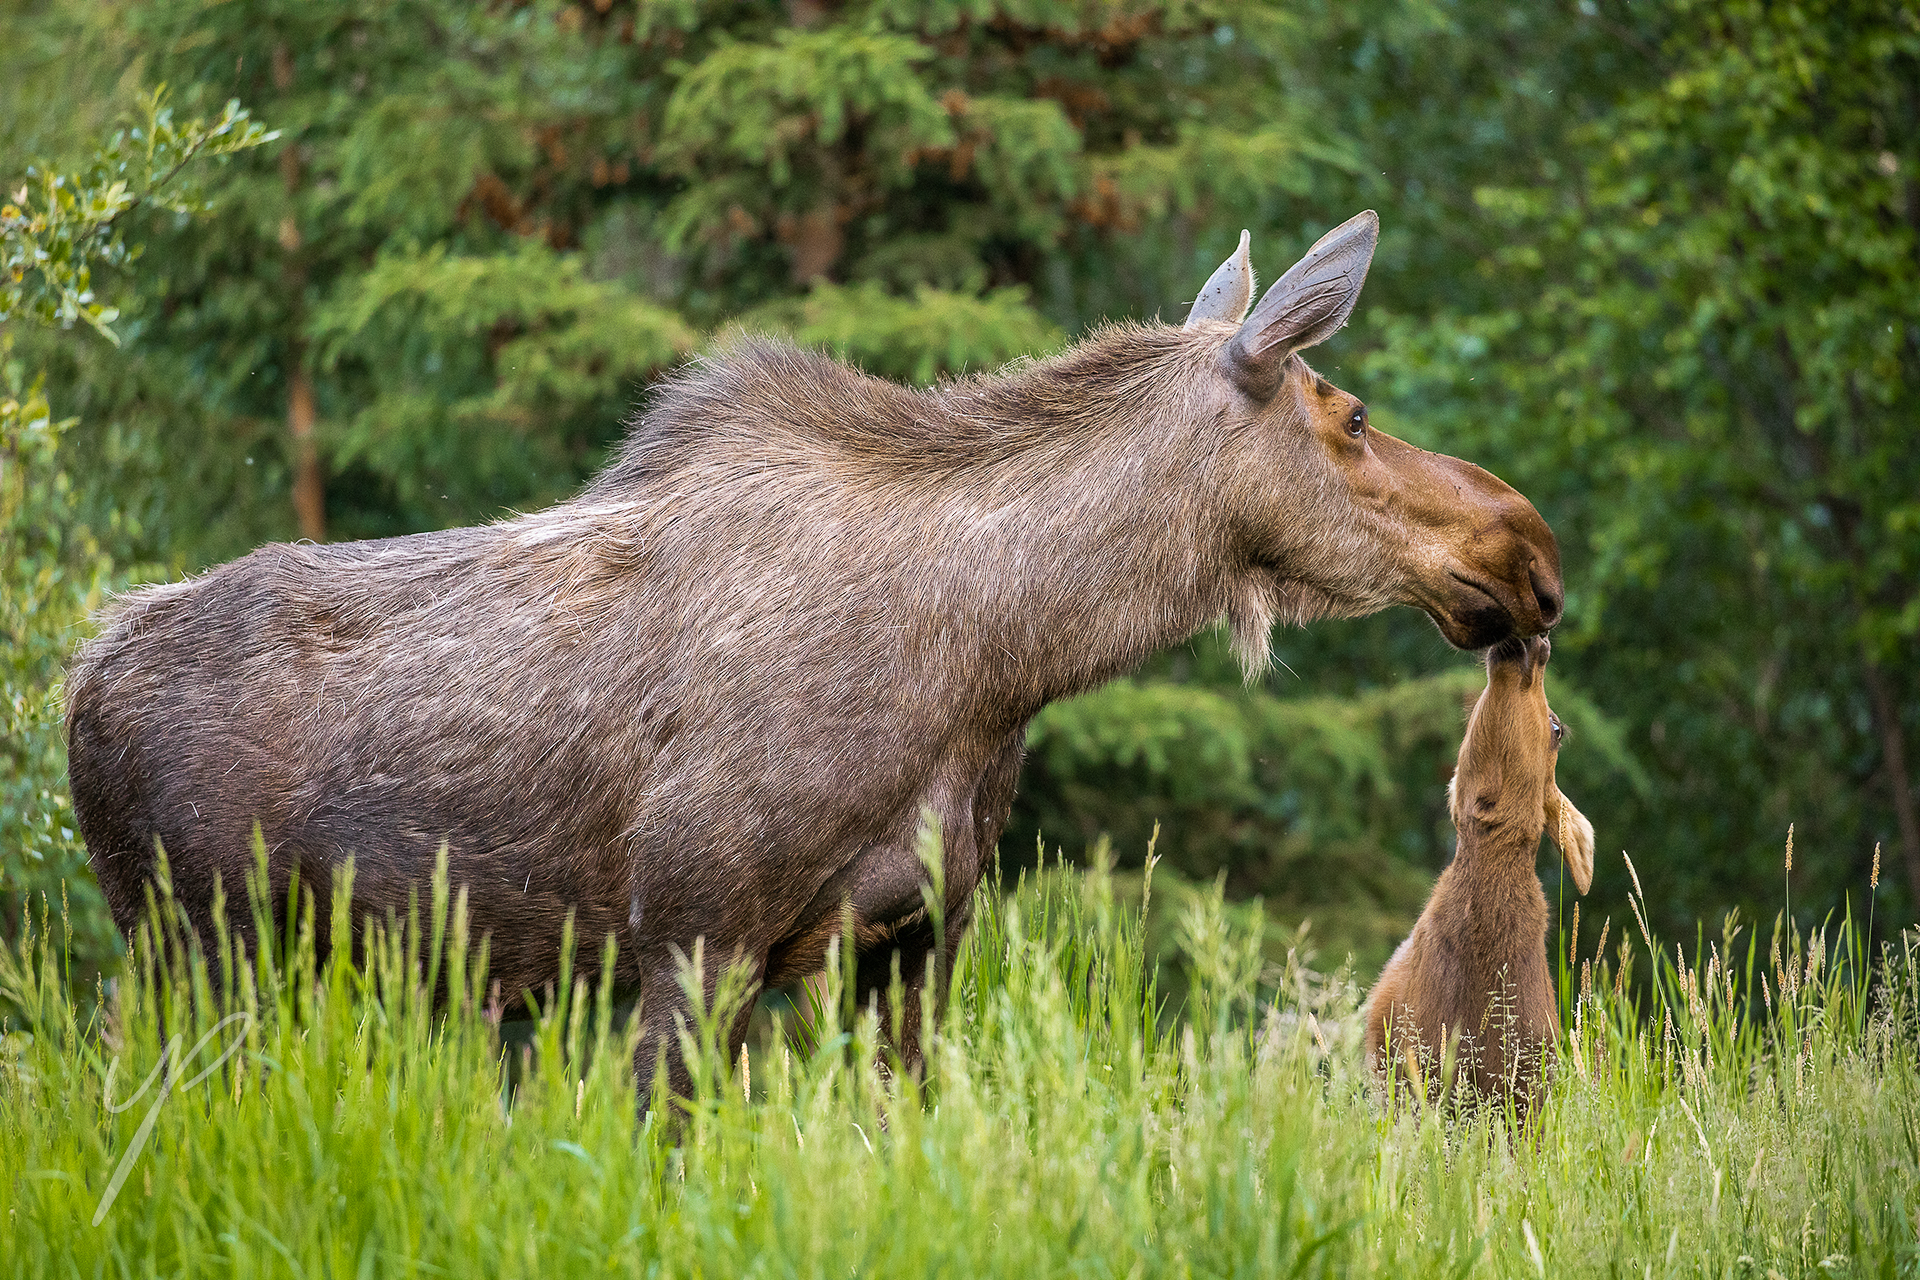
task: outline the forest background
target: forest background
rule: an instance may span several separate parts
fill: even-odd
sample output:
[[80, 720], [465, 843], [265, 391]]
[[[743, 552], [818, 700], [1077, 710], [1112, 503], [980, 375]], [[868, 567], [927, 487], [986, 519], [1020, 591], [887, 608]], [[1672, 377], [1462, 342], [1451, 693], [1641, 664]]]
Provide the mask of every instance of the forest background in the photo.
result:
[[[1246, 226], [1263, 280], [1357, 209], [1380, 211], [1382, 243], [1354, 322], [1315, 361], [1395, 435], [1483, 464], [1530, 496], [1561, 537], [1569, 618], [1555, 637], [1555, 702], [1573, 729], [1559, 778], [1597, 826], [1603, 856], [1581, 946], [1626, 908], [1619, 849], [1631, 852], [1669, 937], [1732, 908], [1772, 917], [1788, 823], [1797, 831], [1788, 896], [1803, 925], [1854, 905], [1880, 869], [1876, 923], [1911, 924], [1920, 895], [1914, 764], [1920, 719], [1920, 7], [1907, 3], [1356, 0], [1277, 3], [548, 1], [0, 0], [0, 365], [0, 694], [0, 929], [43, 894], [70, 902], [82, 957], [104, 962], [116, 945], [72, 827], [58, 723], [61, 664], [109, 589], [196, 572], [275, 538], [365, 538], [481, 521], [563, 498], [597, 467], [652, 379], [739, 327], [781, 332], [887, 376], [921, 383], [1057, 349], [1105, 318], [1173, 321]], [[1279, 674], [1250, 689], [1212, 636], [1036, 720], [1005, 860], [1031, 860], [1038, 833], [1076, 859], [1104, 834], [1136, 866], [1156, 823], [1169, 867], [1261, 900], [1277, 925], [1311, 919], [1322, 956], [1383, 960], [1451, 851], [1443, 787], [1479, 670], [1410, 610], [1275, 634]], [[218, 120], [231, 99], [278, 135], [170, 178], [177, 120]]]

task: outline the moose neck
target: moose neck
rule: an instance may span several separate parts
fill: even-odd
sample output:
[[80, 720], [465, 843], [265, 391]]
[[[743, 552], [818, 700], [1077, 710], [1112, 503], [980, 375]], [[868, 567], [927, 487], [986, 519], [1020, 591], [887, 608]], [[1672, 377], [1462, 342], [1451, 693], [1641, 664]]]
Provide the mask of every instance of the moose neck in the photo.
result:
[[632, 545], [668, 540], [722, 573], [744, 538], [781, 556], [783, 580], [838, 603], [858, 599], [868, 635], [885, 633], [890, 649], [868, 649], [872, 661], [918, 667], [917, 689], [1001, 718], [1021, 720], [1049, 701], [1088, 689], [1227, 614], [1248, 657], [1264, 661], [1274, 574], [1250, 566], [1235, 544], [1223, 459], [1233, 455], [1208, 390], [1218, 352], [1190, 335], [1158, 326], [1107, 329], [1062, 355], [1012, 372], [915, 392], [783, 345], [749, 341], [665, 384], [611, 467], [554, 521], [603, 540], [604, 511], [633, 521]]
[[[1172, 331], [1119, 330], [1098, 337], [1068, 356], [1010, 377], [965, 384], [935, 394], [951, 421], [970, 424], [980, 447], [965, 464], [937, 472], [937, 498], [928, 511], [942, 550], [924, 568], [939, 596], [964, 610], [972, 656], [1028, 714], [1046, 702], [1091, 688], [1227, 615], [1242, 638], [1255, 634], [1262, 663], [1272, 618], [1268, 573], [1252, 568], [1238, 552], [1223, 502], [1222, 448], [1217, 425], [1183, 405], [1194, 379], [1210, 376], [1210, 365]], [[955, 608], [915, 614], [955, 621]]]
[[1515, 971], [1543, 962], [1539, 936], [1545, 920], [1545, 897], [1534, 867], [1541, 834], [1536, 825], [1529, 836], [1523, 826], [1492, 824], [1470, 819], [1459, 823], [1459, 838], [1454, 859], [1444, 874], [1446, 895], [1458, 909], [1443, 915], [1476, 940], [1464, 953], [1476, 957], [1491, 970], [1504, 967]]

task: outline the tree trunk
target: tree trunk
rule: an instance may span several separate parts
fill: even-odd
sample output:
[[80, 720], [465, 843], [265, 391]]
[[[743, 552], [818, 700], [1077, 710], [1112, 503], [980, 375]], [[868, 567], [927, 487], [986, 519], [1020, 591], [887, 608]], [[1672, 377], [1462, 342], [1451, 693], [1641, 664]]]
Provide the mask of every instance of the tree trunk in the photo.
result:
[[[301, 250], [304, 243], [291, 207], [302, 180], [298, 143], [290, 139], [280, 156], [280, 166], [289, 206], [278, 227], [278, 241], [285, 254], [283, 273], [289, 301], [289, 330], [286, 347], [287, 421], [290, 460], [293, 471], [292, 496], [300, 537], [317, 543], [326, 541], [325, 488], [315, 437], [317, 413], [313, 383], [305, 365], [305, 345], [300, 335], [302, 298], [306, 276]], [[283, 94], [292, 88], [294, 73], [292, 55], [284, 43], [273, 50], [273, 73], [276, 86]]]
[[827, 279], [844, 246], [844, 235], [839, 223], [838, 209], [830, 205], [823, 205], [789, 221], [784, 218], [780, 233], [790, 251], [792, 281], [797, 285], [808, 285], [818, 279]]
[[290, 372], [287, 420], [293, 464], [293, 499], [300, 536], [314, 542], [325, 542], [326, 534], [324, 483], [314, 438], [316, 411], [312, 382], [303, 365], [303, 344], [297, 342], [290, 345]]
[[1920, 905], [1920, 821], [1908, 771], [1898, 704], [1884, 671], [1863, 651], [1863, 667], [1874, 719], [1879, 733], [1901, 840], [1903, 856], [1914, 902]]

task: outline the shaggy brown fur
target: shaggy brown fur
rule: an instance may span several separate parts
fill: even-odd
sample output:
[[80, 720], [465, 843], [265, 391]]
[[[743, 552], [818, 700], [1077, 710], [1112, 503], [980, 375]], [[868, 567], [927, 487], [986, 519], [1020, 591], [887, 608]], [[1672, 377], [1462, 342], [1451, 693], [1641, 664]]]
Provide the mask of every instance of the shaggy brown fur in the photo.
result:
[[[567, 913], [584, 939], [619, 938], [616, 981], [643, 996], [642, 1081], [686, 1003], [675, 979], [676, 954], [738, 959], [772, 984], [815, 972], [851, 907], [863, 1000], [887, 983], [895, 951], [911, 990], [933, 945], [914, 846], [924, 810], [944, 832], [948, 960], [1010, 807], [1028, 720], [1046, 703], [1090, 688], [1226, 615], [1250, 673], [1265, 665], [1270, 625], [1417, 604], [1461, 647], [1544, 630], [1559, 616], [1559, 559], [1551, 531], [1522, 496], [1476, 466], [1420, 451], [1369, 428], [1360, 402], [1315, 375], [1294, 352], [1343, 323], [1363, 276], [1374, 225], [1367, 214], [1322, 243], [1254, 311], [1189, 325], [1107, 328], [1060, 357], [918, 393], [774, 342], [743, 341], [662, 386], [616, 461], [575, 500], [486, 526], [348, 545], [271, 545], [190, 581], [137, 591], [116, 605], [72, 667], [68, 726], [75, 810], [116, 920], [132, 926], [161, 840], [180, 901], [204, 920], [217, 874], [236, 889], [259, 821], [279, 893], [296, 864], [317, 885], [352, 854], [356, 914], [401, 910], [443, 843], [506, 993], [550, 982]], [[916, 1052], [918, 1001], [909, 999], [901, 1049]]]
[[1413, 932], [1395, 952], [1365, 1004], [1366, 1052], [1370, 1067], [1432, 1086], [1449, 1038], [1458, 1035], [1458, 1064], [1470, 1071], [1475, 1096], [1529, 1099], [1538, 1083], [1537, 1066], [1551, 1053], [1558, 1021], [1545, 952], [1547, 903], [1534, 867], [1543, 830], [1561, 848], [1581, 894], [1590, 887], [1594, 839], [1591, 825], [1558, 790], [1553, 776], [1563, 732], [1544, 695], [1549, 642], [1541, 637], [1495, 646], [1487, 655], [1488, 683], [1471, 715], [1448, 796], [1459, 839], [1454, 861], [1443, 872]]

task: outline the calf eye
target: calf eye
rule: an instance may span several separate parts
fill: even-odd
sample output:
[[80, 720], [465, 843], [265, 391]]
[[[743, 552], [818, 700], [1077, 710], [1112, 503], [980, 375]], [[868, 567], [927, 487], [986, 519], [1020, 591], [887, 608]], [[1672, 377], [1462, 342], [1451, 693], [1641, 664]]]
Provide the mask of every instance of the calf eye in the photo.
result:
[[1555, 715], [1550, 717], [1551, 734], [1553, 746], [1557, 749], [1563, 741], [1564, 735], [1564, 728]]
[[1364, 406], [1356, 409], [1348, 421], [1347, 428], [1350, 436], [1357, 439], [1364, 436], [1367, 426], [1367, 412]]

